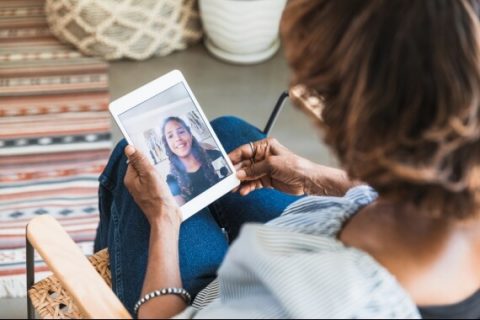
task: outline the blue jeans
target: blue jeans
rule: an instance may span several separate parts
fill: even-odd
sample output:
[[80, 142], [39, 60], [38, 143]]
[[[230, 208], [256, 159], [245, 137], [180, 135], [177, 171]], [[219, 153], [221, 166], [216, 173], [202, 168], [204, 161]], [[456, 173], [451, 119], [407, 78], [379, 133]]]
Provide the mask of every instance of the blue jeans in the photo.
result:
[[[179, 246], [180, 268], [183, 286], [193, 297], [216, 277], [216, 273], [227, 251], [230, 242], [236, 238], [242, 225], [246, 222], [257, 222], [264, 223], [280, 215], [288, 205], [300, 198], [270, 189], [256, 190], [244, 198], [236, 193], [229, 193], [182, 223], [180, 230]], [[99, 204], [100, 220], [95, 241], [95, 251], [108, 247], [110, 255], [110, 263], [113, 289], [128, 310], [133, 314], [133, 307], [140, 296], [147, 265], [150, 227], [145, 217], [128, 192], [123, 183], [127, 165], [123, 151], [126, 145], [126, 141], [121, 141], [115, 148], [105, 169], [100, 178]], [[232, 117], [222, 117], [210, 122], [227, 153], [243, 144], [265, 138], [264, 134], [258, 129], [240, 119]], [[228, 239], [226, 238], [222, 228], [227, 231]]]

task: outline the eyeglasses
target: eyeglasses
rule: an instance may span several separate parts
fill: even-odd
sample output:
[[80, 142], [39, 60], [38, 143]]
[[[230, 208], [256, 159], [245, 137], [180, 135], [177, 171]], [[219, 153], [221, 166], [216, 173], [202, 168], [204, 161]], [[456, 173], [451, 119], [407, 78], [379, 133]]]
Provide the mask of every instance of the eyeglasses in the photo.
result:
[[325, 100], [314, 90], [309, 89], [304, 85], [294, 85], [289, 91], [289, 96], [295, 106], [303, 111], [308, 115], [312, 117], [316, 120], [323, 122], [322, 113], [325, 104]]
[[308, 89], [305, 85], [300, 84], [292, 87], [287, 91], [282, 92], [278, 99], [263, 131], [265, 135], [268, 136], [276, 121], [280, 112], [283, 108], [286, 98], [289, 96], [294, 106], [295, 106], [307, 114], [308, 116], [313, 118], [318, 121], [323, 122], [322, 113], [324, 106], [324, 99], [313, 90]]

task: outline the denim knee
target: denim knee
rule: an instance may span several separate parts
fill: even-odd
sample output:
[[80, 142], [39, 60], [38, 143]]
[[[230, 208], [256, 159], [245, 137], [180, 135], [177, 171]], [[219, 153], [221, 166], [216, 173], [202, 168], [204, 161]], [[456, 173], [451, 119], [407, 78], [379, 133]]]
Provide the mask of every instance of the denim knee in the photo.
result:
[[222, 116], [211, 121], [211, 125], [227, 153], [233, 150], [239, 146], [247, 143], [251, 141], [256, 141], [265, 138], [265, 135], [257, 128], [244, 120], [234, 116]]
[[256, 131], [261, 132], [260, 130], [246, 121], [238, 117], [229, 115], [227, 116], [222, 116], [215, 119], [211, 121], [212, 127], [216, 133], [219, 129], [225, 134], [227, 130], [233, 133], [237, 132], [239, 129], [244, 130], [252, 130]]
[[121, 139], [118, 143], [113, 150], [107, 163], [107, 164], [99, 178], [99, 182], [107, 189], [112, 192], [117, 188], [118, 184], [123, 182], [123, 177], [126, 171], [127, 166], [126, 163], [126, 157], [124, 154], [124, 150], [127, 145], [126, 139]]

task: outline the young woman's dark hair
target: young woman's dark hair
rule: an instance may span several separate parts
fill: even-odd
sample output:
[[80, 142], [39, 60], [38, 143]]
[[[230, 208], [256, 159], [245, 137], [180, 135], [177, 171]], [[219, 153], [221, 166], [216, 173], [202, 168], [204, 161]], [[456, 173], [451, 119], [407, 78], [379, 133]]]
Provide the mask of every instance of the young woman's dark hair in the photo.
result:
[[199, 143], [191, 131], [190, 127], [179, 117], [168, 117], [164, 122], [162, 126], [162, 141], [171, 165], [171, 173], [176, 179], [183, 197], [187, 200], [191, 199], [193, 187], [185, 167], [181, 160], [170, 148], [167, 142], [165, 131], [165, 128], [168, 123], [172, 121], [176, 122], [186, 129], [192, 138], [192, 144], [191, 151], [193, 155], [201, 164], [201, 169], [207, 180], [212, 185], [218, 181], [218, 178], [212, 165], [212, 161], [205, 150]]
[[479, 208], [480, 164], [480, 47], [479, 2], [471, 0], [441, 0], [429, 1], [407, 0], [361, 0], [313, 1], [297, 0], [290, 1], [284, 15], [281, 28], [287, 59], [296, 76], [291, 82], [304, 84], [324, 99], [323, 122], [326, 143], [332, 147], [350, 176], [370, 184], [383, 196], [396, 201], [413, 201], [421, 211], [434, 217], [451, 218], [470, 218]]

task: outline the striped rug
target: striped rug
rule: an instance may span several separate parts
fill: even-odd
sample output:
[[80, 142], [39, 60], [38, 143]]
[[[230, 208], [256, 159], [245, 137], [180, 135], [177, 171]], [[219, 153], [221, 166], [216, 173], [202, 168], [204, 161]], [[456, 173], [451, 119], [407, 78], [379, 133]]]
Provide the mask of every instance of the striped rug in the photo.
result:
[[[107, 109], [109, 99], [108, 88], [107, 64], [100, 60], [83, 56], [69, 46], [59, 43], [49, 32], [44, 12], [44, 0], [0, 0], [0, 298], [25, 296], [25, 225], [32, 217], [49, 213], [58, 220], [86, 254], [90, 254], [98, 220], [97, 178], [105, 164], [111, 148], [110, 133], [110, 119]], [[38, 258], [36, 279], [48, 274], [46, 266]]]

